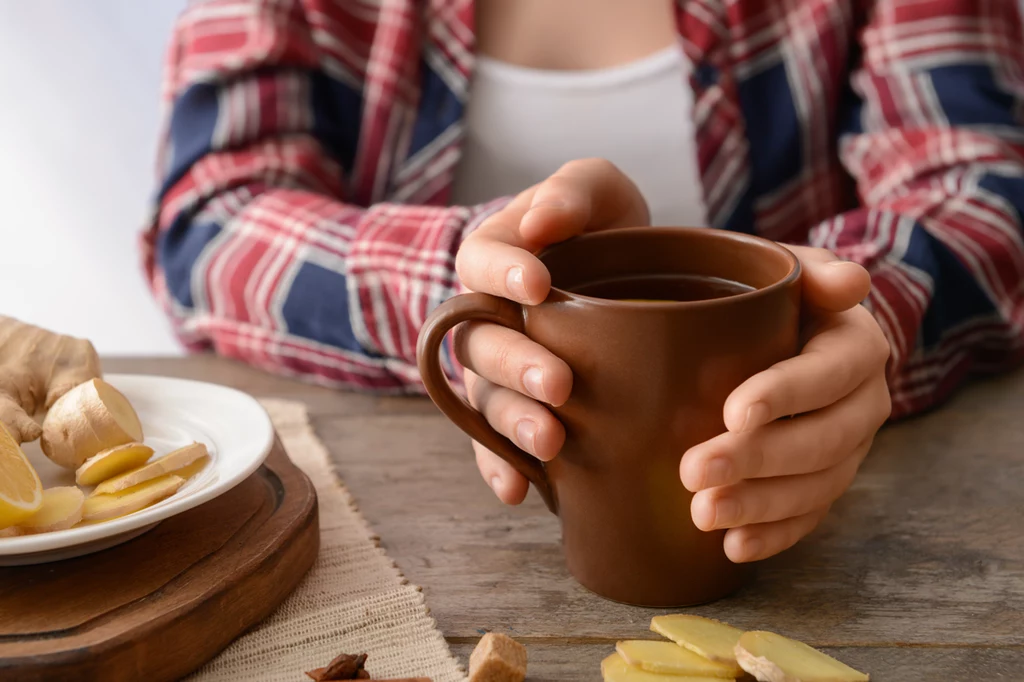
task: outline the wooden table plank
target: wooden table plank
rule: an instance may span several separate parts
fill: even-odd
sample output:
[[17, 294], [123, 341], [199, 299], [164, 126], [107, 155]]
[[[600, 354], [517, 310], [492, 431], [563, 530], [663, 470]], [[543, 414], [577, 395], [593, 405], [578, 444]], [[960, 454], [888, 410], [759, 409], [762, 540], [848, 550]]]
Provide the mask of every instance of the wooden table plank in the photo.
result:
[[[816, 645], [842, 647], [842, 658], [871, 672], [876, 680], [978, 680], [1021, 668], [1024, 645], [1024, 455], [1024, 385], [1020, 374], [974, 386], [938, 412], [885, 429], [853, 488], [837, 505], [821, 529], [794, 549], [763, 564], [756, 584], [730, 599], [692, 610], [747, 627], [774, 629]], [[593, 673], [568, 673], [598, 660], [618, 638], [643, 637], [652, 611], [613, 604], [582, 590], [565, 572], [558, 543], [558, 525], [533, 494], [521, 508], [506, 508], [496, 501], [476, 473], [467, 441], [423, 399], [360, 396], [311, 387], [210, 358], [183, 360], [107, 361], [107, 371], [142, 371], [193, 377], [233, 385], [255, 394], [303, 400], [309, 404], [315, 428], [334, 456], [340, 472], [386, 549], [412, 581], [422, 586], [443, 633], [463, 648], [484, 630], [506, 631], [539, 649], [531, 679], [593, 679]]]

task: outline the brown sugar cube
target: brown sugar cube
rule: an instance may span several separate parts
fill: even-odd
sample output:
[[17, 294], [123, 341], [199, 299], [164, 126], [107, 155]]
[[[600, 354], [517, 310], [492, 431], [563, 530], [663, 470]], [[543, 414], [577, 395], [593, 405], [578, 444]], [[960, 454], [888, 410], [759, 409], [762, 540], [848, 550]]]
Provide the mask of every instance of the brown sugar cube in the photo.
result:
[[487, 633], [480, 641], [471, 655], [469, 664], [470, 682], [521, 682], [525, 679], [527, 667], [527, 652], [525, 647], [504, 634]]

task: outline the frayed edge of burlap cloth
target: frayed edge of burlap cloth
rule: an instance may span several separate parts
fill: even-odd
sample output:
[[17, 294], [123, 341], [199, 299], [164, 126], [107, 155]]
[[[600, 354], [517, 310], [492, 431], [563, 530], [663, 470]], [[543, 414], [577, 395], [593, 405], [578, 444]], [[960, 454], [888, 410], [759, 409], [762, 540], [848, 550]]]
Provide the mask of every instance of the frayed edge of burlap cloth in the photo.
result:
[[466, 676], [430, 615], [420, 588], [410, 583], [382, 548], [335, 471], [326, 448], [313, 432], [303, 403], [268, 399], [262, 400], [291, 459], [312, 480], [319, 498], [321, 549], [314, 567], [293, 594], [267, 619], [232, 643], [225, 651], [188, 679], [194, 682], [281, 682], [305, 680], [304, 671], [324, 665], [339, 653], [369, 653], [367, 668], [375, 679], [428, 676], [435, 682], [464, 682]]

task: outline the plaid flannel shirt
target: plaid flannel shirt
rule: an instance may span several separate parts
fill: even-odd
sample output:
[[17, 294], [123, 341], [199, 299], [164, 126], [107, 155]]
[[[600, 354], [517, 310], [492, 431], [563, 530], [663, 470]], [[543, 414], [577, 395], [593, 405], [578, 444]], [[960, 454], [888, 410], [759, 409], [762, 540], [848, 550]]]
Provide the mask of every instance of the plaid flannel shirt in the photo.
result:
[[[215, 0], [194, 4], [180, 17], [168, 52], [164, 93], [169, 110], [160, 161], [157, 203], [143, 241], [147, 276], [185, 344], [333, 386], [389, 392], [420, 391], [414, 356], [417, 333], [429, 311], [459, 290], [453, 259], [464, 236], [503, 202], [464, 207], [448, 205], [474, 60], [472, 0]], [[699, 164], [710, 223], [717, 228], [753, 232], [781, 242], [822, 246], [869, 268], [874, 286], [867, 303], [892, 345], [889, 373], [895, 416], [929, 407], [972, 373], [998, 371], [1021, 358], [1024, 345], [1024, 131], [1024, 28], [1017, 0], [677, 0], [676, 21], [684, 49], [692, 63]]]

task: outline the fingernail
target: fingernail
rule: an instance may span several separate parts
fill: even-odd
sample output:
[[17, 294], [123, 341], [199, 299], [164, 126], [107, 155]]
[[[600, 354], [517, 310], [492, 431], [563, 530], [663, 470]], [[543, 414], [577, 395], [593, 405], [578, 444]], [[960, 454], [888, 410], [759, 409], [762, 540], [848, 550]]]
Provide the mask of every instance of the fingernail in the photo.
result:
[[561, 208], [565, 206], [564, 202], [558, 200], [550, 199], [536, 200], [536, 198], [532, 204], [531, 202], [530, 211], [541, 208]]
[[755, 537], [746, 540], [743, 544], [744, 558], [746, 560], [753, 560], [760, 557], [764, 550], [764, 541], [759, 538]]
[[768, 405], [763, 402], [758, 401], [749, 407], [747, 413], [745, 422], [741, 431], [748, 431], [763, 425], [767, 423], [770, 419], [771, 415]]
[[528, 295], [525, 286], [523, 268], [517, 266], [509, 269], [506, 278], [506, 285], [509, 291], [515, 299], [523, 301], [528, 300]]
[[538, 400], [545, 401], [543, 383], [543, 371], [537, 367], [529, 367], [523, 375], [523, 382], [524, 386], [531, 396]]
[[716, 457], [708, 462], [706, 466], [705, 476], [704, 487], [713, 487], [728, 484], [731, 480], [731, 464], [726, 458]]
[[715, 505], [715, 528], [722, 528], [729, 527], [739, 519], [740, 513], [740, 505], [736, 500], [729, 498], [724, 498], [717, 501]]
[[536, 453], [535, 444], [535, 440], [537, 429], [536, 423], [529, 419], [520, 419], [516, 426], [516, 434], [518, 445], [532, 454]]

